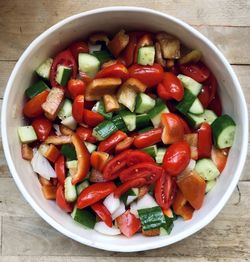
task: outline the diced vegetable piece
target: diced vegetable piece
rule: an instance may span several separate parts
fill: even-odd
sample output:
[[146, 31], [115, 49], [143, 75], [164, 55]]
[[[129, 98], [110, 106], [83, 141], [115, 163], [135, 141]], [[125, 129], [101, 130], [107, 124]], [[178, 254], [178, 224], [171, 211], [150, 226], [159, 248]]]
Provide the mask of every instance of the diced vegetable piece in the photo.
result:
[[84, 181], [77, 185], [76, 187], [77, 193], [77, 195], [80, 195], [81, 192], [90, 185], [88, 181], [89, 180], [84, 180]]
[[112, 216], [112, 220], [114, 220], [121, 215], [126, 212], [125, 205], [123, 202], [120, 202], [120, 206], [116, 209], [117, 210], [113, 212]]
[[201, 51], [197, 50], [192, 50], [192, 51], [188, 53], [184, 56], [180, 58], [178, 62], [182, 65], [182, 64], [186, 64], [191, 62], [196, 63], [201, 59], [202, 55]]
[[120, 106], [117, 99], [115, 95], [110, 95], [106, 94], [108, 95], [104, 95], [103, 99], [104, 103], [104, 106], [107, 113], [117, 111], [120, 109]]
[[72, 178], [73, 177], [69, 176], [65, 179], [64, 185], [65, 193], [65, 198], [67, 202], [74, 202], [77, 198], [76, 186], [74, 185], [72, 185]]
[[72, 69], [69, 67], [61, 65], [58, 65], [57, 70], [56, 78], [55, 79], [58, 84], [62, 86], [66, 86], [68, 81], [69, 81], [70, 77], [71, 77]]
[[100, 44], [90, 44], [88, 45], [89, 51], [89, 52], [92, 56], [94, 52], [98, 52], [101, 51], [102, 47], [102, 45]]
[[45, 198], [45, 199], [50, 200], [55, 200], [56, 198], [56, 193], [57, 187], [52, 185], [43, 185], [42, 187], [42, 191]]
[[106, 50], [102, 50], [100, 51], [93, 51], [92, 55], [96, 57], [99, 60], [101, 64], [105, 64], [104, 63], [113, 59], [113, 57], [110, 52], [109, 52]]
[[156, 163], [161, 164], [163, 163], [163, 159], [166, 151], [166, 148], [159, 148], [155, 157], [156, 161]]
[[147, 46], [139, 48], [138, 53], [138, 58], [137, 63], [141, 65], [152, 65], [154, 64], [155, 54], [155, 47], [153, 46]]
[[129, 41], [129, 37], [126, 33], [125, 35], [125, 30], [120, 30], [113, 38], [108, 44], [107, 46], [112, 54], [116, 57], [118, 57], [118, 56], [121, 52], [127, 45]]
[[206, 188], [205, 192], [207, 193], [213, 189], [216, 183], [216, 179], [208, 181], [206, 181]]
[[88, 150], [90, 154], [96, 150], [97, 146], [94, 144], [84, 141], [84, 143]]
[[113, 236], [121, 234], [121, 232], [117, 227], [113, 226], [111, 227], [113, 228], [111, 228], [105, 224], [105, 222], [100, 221], [102, 222], [97, 222], [95, 225], [94, 229], [98, 232], [105, 235]]
[[77, 159], [76, 154], [76, 152], [74, 146], [71, 144], [64, 144], [61, 148], [61, 154], [65, 156], [69, 161], [74, 160], [76, 160]]
[[141, 93], [137, 95], [136, 102], [136, 113], [145, 113], [152, 109], [155, 105], [155, 100], [153, 99], [149, 96], [143, 93]]
[[25, 94], [29, 99], [30, 97], [30, 99], [34, 97], [45, 90], [49, 90], [49, 87], [44, 83], [46, 82], [40, 81], [36, 83], [25, 90]]
[[163, 101], [159, 99], [159, 100], [156, 101], [156, 103], [155, 107], [148, 112], [148, 115], [151, 120], [152, 123], [155, 128], [159, 127], [161, 120], [161, 114], [164, 113], [169, 113], [169, 111], [166, 105]]
[[[62, 124], [67, 127], [71, 129], [71, 130], [75, 130], [77, 126], [77, 122], [75, 120], [73, 116], [70, 116], [66, 118], [61, 121]], [[70, 134], [72, 133], [68, 133], [68, 135]]]
[[141, 93], [145, 92], [145, 91], [147, 87], [146, 85], [139, 80], [135, 78], [129, 78], [126, 80], [127, 81], [123, 83], [122, 87], [129, 87], [133, 89], [136, 93]]
[[175, 213], [175, 214], [180, 216], [185, 220], [189, 220], [192, 218], [194, 210], [193, 208], [187, 201], [180, 190], [178, 190], [174, 198], [173, 203], [173, 209]]
[[117, 94], [118, 102], [126, 107], [132, 112], [135, 110], [136, 100], [136, 98], [137, 94], [135, 90], [128, 86], [122, 86], [119, 90]]
[[30, 148], [28, 144], [22, 144], [21, 147], [22, 158], [26, 160], [31, 161], [31, 160], [33, 157], [33, 151], [31, 147]]
[[213, 180], [221, 174], [211, 159], [203, 158], [205, 159], [202, 159], [198, 160], [196, 164], [195, 169], [202, 178], [208, 181]]
[[108, 209], [111, 214], [113, 214], [119, 207], [121, 203], [119, 198], [115, 198], [113, 193], [112, 193], [106, 197], [103, 202], [104, 206]]
[[78, 57], [79, 71], [86, 73], [89, 77], [94, 77], [98, 71], [100, 67], [100, 62], [95, 56], [85, 53], [79, 53]]
[[59, 136], [53, 135], [49, 136], [48, 137], [45, 141], [46, 144], [50, 144], [59, 145], [71, 143], [71, 136], [69, 135], [61, 135]]
[[128, 205], [132, 202], [138, 197], [139, 193], [139, 189], [137, 188], [132, 188], [130, 189], [121, 196], [120, 199], [127, 205]]
[[113, 114], [112, 112], [107, 112], [105, 108], [104, 102], [101, 98], [100, 102], [99, 100], [92, 109], [92, 111], [97, 112], [103, 116], [107, 119], [111, 120], [110, 119], [112, 118]]
[[198, 115], [204, 113], [204, 109], [201, 103], [198, 98], [196, 98], [193, 103], [189, 109], [189, 111], [190, 113]]
[[56, 161], [60, 154], [60, 151], [54, 146], [56, 145], [51, 144], [49, 145], [45, 144], [41, 144], [38, 150], [39, 150], [41, 154], [49, 160], [49, 161], [54, 162]]
[[230, 116], [226, 115], [223, 115], [219, 117], [212, 123], [211, 127], [212, 127], [214, 141], [216, 146], [221, 149], [227, 148], [232, 146], [233, 145], [236, 128], [236, 125], [234, 121]]
[[36, 73], [41, 77], [47, 80], [49, 80], [50, 71], [52, 63], [53, 63], [53, 59], [51, 58], [49, 58], [46, 60], [41, 64], [39, 66], [36, 70]]
[[37, 136], [33, 127], [34, 126], [20, 126], [22, 127], [18, 127], [17, 132], [18, 130], [18, 133], [21, 143], [29, 143], [33, 142], [37, 140]]
[[125, 110], [121, 111], [120, 110], [119, 114], [122, 118], [125, 123], [128, 130], [131, 131], [135, 130], [136, 128], [136, 118], [137, 116], [133, 113], [129, 111]]
[[178, 77], [181, 81], [184, 87], [190, 91], [194, 96], [198, 96], [199, 92], [200, 93], [202, 86], [202, 84], [201, 84], [190, 77], [180, 74], [179, 73]]
[[144, 148], [140, 149], [145, 152], [151, 156], [154, 157], [156, 157], [157, 153], [158, 149], [157, 151], [157, 146], [155, 145], [151, 146]]
[[196, 96], [193, 95], [192, 92], [191, 92], [187, 89], [185, 89], [184, 92], [184, 96], [182, 100], [177, 104], [176, 109], [180, 111], [181, 113], [185, 114], [189, 111], [193, 104], [196, 99]]
[[77, 222], [83, 225], [84, 227], [92, 229], [95, 227], [96, 221], [96, 217], [92, 213], [87, 210], [81, 209], [77, 209], [77, 208], [75, 205], [73, 212], [71, 214], [72, 218]]
[[118, 130], [116, 126], [113, 122], [109, 120], [106, 120], [102, 122], [93, 129], [93, 136], [97, 138], [98, 141], [101, 141], [107, 138], [112, 134]]
[[205, 109], [203, 113], [199, 115], [195, 115], [190, 113], [187, 113], [187, 119], [192, 127], [198, 128], [203, 122], [206, 122], [210, 124], [210, 125], [214, 122], [217, 117], [215, 113], [211, 110]]
[[122, 131], [126, 133], [128, 132], [128, 130], [126, 125], [123, 119], [120, 115], [116, 115], [116, 116], [112, 118], [112, 122], [116, 125], [117, 129]]
[[68, 99], [66, 98], [64, 101], [60, 110], [58, 113], [59, 120], [60, 119], [62, 120], [67, 118], [71, 116], [72, 116], [72, 102]]
[[88, 84], [86, 89], [85, 96], [85, 100], [87, 101], [91, 101], [100, 100], [104, 95], [109, 94], [113, 94], [115, 93], [118, 86], [122, 84], [121, 79], [117, 78], [98, 78], [100, 79], [95, 79]]
[[156, 38], [160, 44], [163, 55], [164, 58], [169, 59], [179, 59], [180, 57], [180, 41], [176, 38], [173, 36], [166, 33], [158, 33], [156, 36]]
[[145, 236], [150, 237], [155, 236], [159, 236], [160, 234], [160, 228], [153, 228], [155, 229], [143, 230], [142, 228], [142, 234]]
[[69, 160], [71, 161], [66, 161], [66, 166], [68, 169], [73, 168], [77, 168], [78, 166], [78, 161], [76, 160]]
[[190, 172], [194, 170], [196, 165], [196, 161], [195, 161], [192, 159], [190, 159], [188, 166], [184, 169], [178, 177], [182, 178], [181, 177], [189, 174]]
[[62, 124], [59, 126], [58, 127], [58, 128], [56, 132], [56, 133], [59, 137], [61, 135], [70, 136], [74, 133], [71, 128], [68, 127]]
[[151, 122], [149, 117], [148, 114], [144, 113], [145, 114], [136, 115], [136, 129], [139, 129], [144, 127], [151, 126]]

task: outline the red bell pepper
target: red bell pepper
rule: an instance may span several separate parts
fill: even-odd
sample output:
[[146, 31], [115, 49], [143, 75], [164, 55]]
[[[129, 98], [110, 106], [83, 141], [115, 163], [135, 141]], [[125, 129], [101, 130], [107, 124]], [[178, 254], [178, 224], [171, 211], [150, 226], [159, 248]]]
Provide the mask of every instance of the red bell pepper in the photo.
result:
[[74, 118], [77, 121], [75, 122], [82, 123], [83, 121], [84, 104], [84, 95], [79, 95], [74, 99], [72, 107], [72, 114]]
[[125, 80], [129, 77], [128, 70], [122, 63], [116, 63], [100, 70], [96, 75], [95, 78], [103, 78], [107, 77], [116, 78], [122, 78], [120, 79]]
[[63, 155], [62, 155], [56, 160], [55, 165], [55, 170], [56, 174], [59, 184], [64, 185], [65, 177], [66, 177], [65, 170], [65, 159]]
[[64, 187], [63, 185], [59, 185], [56, 192], [56, 202], [59, 207], [65, 211], [65, 212], [70, 213], [73, 211], [73, 206], [72, 204], [67, 202], [65, 198], [64, 191]]
[[212, 131], [211, 127], [208, 123], [204, 122], [200, 127], [198, 130], [198, 158], [210, 158], [211, 154], [212, 146]]

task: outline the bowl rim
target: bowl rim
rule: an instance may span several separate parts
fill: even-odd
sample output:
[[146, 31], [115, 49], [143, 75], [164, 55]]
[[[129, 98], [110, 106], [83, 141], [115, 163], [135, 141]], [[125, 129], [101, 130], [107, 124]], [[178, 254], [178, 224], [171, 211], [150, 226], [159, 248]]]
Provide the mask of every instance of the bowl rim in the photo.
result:
[[[179, 19], [161, 12], [149, 8], [128, 6], [114, 6], [95, 9], [79, 13], [66, 18], [60, 21], [36, 37], [25, 50], [16, 64], [10, 76], [4, 93], [1, 117], [1, 124], [2, 142], [6, 160], [11, 173], [17, 186], [26, 200], [32, 207], [47, 223], [60, 232], [70, 238], [83, 244], [93, 247], [109, 251], [130, 252], [149, 250], [169, 245], [179, 241], [195, 233], [212, 221], [217, 216], [228, 200], [236, 186], [243, 170], [247, 155], [248, 139], [248, 115], [246, 102], [239, 82], [236, 75], [229, 63], [224, 56], [212, 42], [191, 26]], [[7, 139], [7, 131], [6, 127], [7, 113], [7, 105], [8, 99], [14, 79], [19, 69], [29, 53], [38, 43], [56, 30], [68, 23], [85, 16], [108, 12], [121, 12], [119, 11], [138, 12], [152, 14], [171, 20], [193, 34], [208, 45], [212, 49], [222, 62], [232, 77], [234, 86], [236, 87], [239, 97], [242, 103], [241, 113], [244, 119], [245, 123], [243, 127], [243, 141], [246, 141], [241, 149], [241, 153], [239, 158], [234, 176], [227, 190], [223, 196], [218, 202], [216, 206], [207, 214], [205, 218], [189, 228], [173, 237], [165, 238], [160, 238], [149, 243], [140, 243], [137, 245], [124, 245], [119, 244], [113, 245], [98, 240], [94, 242], [90, 241], [87, 237], [82, 237], [75, 234], [58, 223], [46, 213], [46, 211], [41, 208], [30, 195], [26, 189], [19, 176], [12, 159]]]

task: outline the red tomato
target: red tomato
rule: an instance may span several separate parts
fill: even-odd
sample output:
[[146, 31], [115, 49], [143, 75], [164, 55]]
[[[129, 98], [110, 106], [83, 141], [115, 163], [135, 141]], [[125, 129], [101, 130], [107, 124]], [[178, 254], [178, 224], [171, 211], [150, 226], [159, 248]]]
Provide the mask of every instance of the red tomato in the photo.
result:
[[130, 77], [135, 78], [139, 80], [150, 88], [151, 87], [153, 87], [159, 84], [163, 79], [164, 72], [162, 66], [158, 64], [154, 64], [151, 66], [144, 66], [136, 64], [134, 64], [129, 69], [128, 68]]
[[134, 187], [141, 187], [147, 184], [147, 180], [144, 178], [137, 178], [135, 179], [129, 180], [124, 183], [117, 188], [116, 189], [114, 192], [114, 196], [117, 198], [120, 198], [121, 196], [122, 195], [130, 189]]
[[86, 87], [85, 83], [82, 80], [78, 79], [71, 79], [68, 81], [67, 88], [72, 99], [74, 99], [79, 95], [84, 95]]
[[210, 76], [210, 72], [208, 68], [201, 62], [199, 62], [194, 64], [192, 63], [180, 65], [180, 70], [183, 74], [192, 78], [196, 81], [198, 82], [202, 82], [206, 81], [209, 77]]
[[33, 118], [39, 116], [43, 114], [42, 104], [46, 101], [47, 95], [48, 97], [49, 91], [47, 90], [45, 90], [34, 97], [25, 104], [23, 109], [23, 113], [26, 117]]
[[134, 216], [136, 215], [132, 214], [128, 209], [126, 212], [117, 218], [116, 217], [117, 224], [120, 230], [126, 237], [130, 237], [134, 235], [141, 227], [141, 224], [139, 219]]
[[222, 114], [222, 106], [220, 98], [218, 93], [216, 93], [214, 98], [210, 103], [208, 106], [208, 109], [210, 109], [215, 112], [217, 116], [221, 116]]
[[172, 113], [163, 113], [161, 116], [161, 123], [164, 128], [163, 129], [162, 136], [161, 138], [164, 144], [172, 144], [182, 140], [184, 135], [184, 127], [183, 123], [180, 119], [180, 117]]
[[127, 136], [127, 134], [119, 130], [118, 130], [105, 140], [101, 141], [98, 147], [98, 151], [105, 152], [106, 152], [110, 153], [120, 141], [124, 140]]
[[191, 205], [194, 209], [200, 209], [202, 205], [205, 196], [206, 184], [205, 180], [198, 174], [194, 171], [187, 174], [189, 175], [182, 176], [177, 180], [177, 184], [183, 195]]
[[191, 129], [185, 120], [179, 116], [179, 120], [180, 120], [183, 126], [184, 130], [184, 134], [188, 134], [192, 133]]
[[224, 149], [223, 150], [219, 149], [218, 149], [213, 146], [212, 149], [211, 154], [211, 158], [214, 163], [219, 171], [222, 172], [226, 165], [228, 155], [228, 151]]
[[56, 192], [56, 202], [59, 207], [65, 211], [65, 212], [70, 213], [73, 211], [73, 205], [69, 203], [65, 200], [64, 192], [64, 188], [63, 185], [59, 185]]
[[210, 102], [210, 93], [209, 89], [207, 85], [203, 85], [200, 92], [198, 96], [198, 98], [205, 109], [206, 108], [207, 108]]
[[74, 79], [76, 78], [77, 74], [77, 67], [76, 62], [70, 50], [67, 49], [57, 54], [53, 61], [50, 71], [50, 83], [52, 87], [56, 87], [60, 86], [55, 79], [56, 79], [57, 69], [58, 65], [61, 65], [69, 67], [72, 69], [71, 77]]
[[96, 74], [95, 78], [103, 78], [107, 77], [116, 78], [121, 78], [122, 80], [126, 80], [128, 77], [129, 76], [127, 68], [122, 64], [121, 63], [118, 63], [111, 65], [102, 69]]
[[93, 129], [92, 128], [84, 127], [81, 126], [76, 129], [76, 133], [80, 138], [82, 141], [86, 141], [90, 143], [96, 143], [97, 140], [96, 139], [92, 134], [93, 133]]
[[168, 209], [171, 206], [175, 192], [176, 187], [175, 180], [169, 175], [168, 175], [165, 171], [157, 181], [156, 180], [155, 186], [154, 193], [156, 201], [159, 205], [160, 207], [164, 209]]
[[132, 146], [134, 139], [133, 137], [128, 137], [126, 138], [122, 141], [117, 144], [115, 148], [115, 152], [118, 153], [119, 153], [130, 148]]
[[106, 165], [103, 170], [103, 177], [107, 180], [112, 180], [119, 176], [119, 174], [122, 170], [135, 164], [143, 162], [154, 163], [154, 159], [146, 153], [138, 150], [126, 150], [121, 153], [117, 155], [109, 161]]
[[212, 131], [211, 127], [208, 123], [204, 122], [200, 127], [198, 130], [198, 155], [199, 159], [202, 158], [210, 158], [211, 154], [212, 144]]
[[55, 165], [55, 170], [56, 174], [59, 184], [64, 185], [64, 181], [66, 176], [65, 173], [65, 159], [63, 155], [62, 155], [56, 160]]
[[98, 202], [92, 205], [91, 206], [91, 207], [97, 215], [102, 221], [104, 221], [107, 226], [112, 227], [112, 218], [110, 212], [108, 210], [102, 203]]
[[91, 111], [86, 109], [84, 109], [83, 114], [83, 122], [87, 125], [91, 127], [95, 127], [96, 126], [103, 121], [104, 121], [104, 117], [100, 114], [96, 112]]
[[74, 99], [72, 107], [72, 114], [74, 118], [77, 121], [75, 122], [82, 123], [83, 121], [84, 104], [84, 95], [79, 95]]
[[190, 146], [186, 142], [182, 141], [184, 142], [178, 142], [173, 144], [168, 147], [164, 156], [163, 161], [163, 167], [167, 173], [173, 176], [177, 176], [179, 174], [186, 168], [189, 163], [191, 156]]
[[78, 42], [71, 44], [69, 48], [76, 62], [77, 60], [78, 62], [78, 57], [79, 53], [89, 53], [89, 49], [88, 45], [84, 42]]
[[45, 117], [40, 117], [33, 120], [32, 125], [34, 129], [39, 140], [40, 141], [45, 141], [47, 137], [48, 137], [50, 132], [52, 128], [52, 122], [50, 121]]
[[94, 151], [91, 155], [90, 159], [91, 165], [93, 168], [101, 172], [102, 172], [104, 167], [108, 161], [109, 157], [109, 154], [104, 152]]
[[159, 142], [161, 142], [162, 130], [162, 128], [157, 128], [150, 130], [140, 134], [139, 135], [135, 137], [134, 142], [134, 146], [137, 148], [144, 148], [155, 144]]
[[125, 182], [129, 180], [134, 180], [138, 178], [145, 178], [147, 182], [148, 186], [149, 185], [155, 182], [161, 175], [164, 171], [163, 168], [153, 163], [149, 163], [146, 162], [142, 163], [136, 164], [127, 168], [123, 170], [119, 173], [120, 180], [123, 182]]
[[159, 97], [166, 100], [173, 99], [180, 101], [183, 99], [184, 93], [184, 89], [181, 82], [177, 76], [170, 72], [166, 72], [165, 74], [164, 72], [163, 82], [158, 85], [157, 88], [157, 93]]
[[153, 38], [152, 34], [148, 33], [146, 34], [144, 34], [139, 40], [136, 46], [136, 47], [134, 55], [134, 63], [137, 63], [138, 57], [138, 52], [141, 47], [148, 46], [152, 46], [153, 44]]
[[77, 208], [79, 208], [81, 209], [93, 204], [99, 201], [107, 196], [111, 193], [116, 189], [116, 185], [112, 182], [102, 182], [104, 183], [99, 183], [93, 184], [88, 187], [82, 191], [78, 197], [77, 202]]

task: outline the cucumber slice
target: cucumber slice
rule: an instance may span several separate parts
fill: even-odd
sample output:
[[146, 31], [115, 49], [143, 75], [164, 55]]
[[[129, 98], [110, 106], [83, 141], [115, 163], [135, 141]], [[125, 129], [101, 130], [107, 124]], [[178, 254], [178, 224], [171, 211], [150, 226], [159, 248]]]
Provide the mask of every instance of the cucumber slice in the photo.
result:
[[77, 222], [81, 224], [85, 227], [88, 228], [93, 229], [96, 223], [96, 219], [95, 215], [94, 215], [90, 212], [86, 210], [82, 209], [77, 209], [76, 205], [72, 213], [71, 214], [72, 218]]
[[150, 118], [152, 123], [155, 128], [159, 127], [161, 120], [161, 114], [164, 113], [168, 113], [169, 111], [165, 103], [160, 99], [156, 101], [156, 103], [155, 107], [148, 112], [149, 118]]
[[236, 128], [236, 125], [234, 121], [231, 117], [227, 115], [224, 115], [219, 117], [212, 123], [211, 127], [212, 127], [214, 141], [216, 146], [221, 149], [225, 148], [230, 147], [233, 145]]
[[201, 84], [190, 77], [180, 74], [177, 77], [180, 79], [184, 87], [190, 91], [194, 96], [197, 96], [199, 94], [202, 87], [202, 84]]
[[127, 126], [126, 125], [123, 119], [120, 115], [116, 115], [112, 120], [112, 122], [116, 125], [117, 129], [122, 131], [126, 133], [128, 132]]
[[94, 144], [84, 141], [84, 143], [88, 150], [90, 154], [96, 150], [97, 146]]
[[70, 116], [66, 118], [61, 121], [61, 125], [62, 123], [65, 127], [66, 126], [72, 130], [75, 130], [77, 126], [77, 122], [75, 120], [73, 116]]
[[76, 186], [74, 185], [72, 185], [72, 178], [73, 177], [69, 176], [67, 177], [66, 178], [64, 184], [65, 194], [65, 198], [67, 202], [74, 202], [77, 198]]
[[94, 77], [98, 71], [100, 67], [100, 62], [95, 56], [85, 53], [79, 53], [78, 57], [79, 71], [86, 73], [89, 77]]
[[102, 122], [93, 129], [93, 136], [95, 136], [99, 142], [107, 138], [112, 134], [118, 130], [116, 126], [113, 122], [109, 120], [106, 120]]
[[198, 98], [196, 98], [193, 103], [189, 109], [189, 111], [190, 113], [198, 115], [204, 113], [204, 109], [201, 103]]
[[158, 149], [157, 151], [157, 146], [155, 145], [150, 146], [145, 148], [140, 149], [154, 158], [155, 156], [156, 158], [157, 153]]
[[17, 128], [18, 133], [21, 143], [29, 143], [33, 142], [37, 140], [37, 136], [35, 131], [33, 127], [34, 126], [22, 126]]
[[66, 161], [66, 166], [68, 169], [73, 168], [77, 168], [78, 166], [78, 161], [76, 160], [69, 160], [71, 161]]
[[72, 69], [69, 67], [61, 65], [58, 65], [57, 70], [56, 79], [55, 77], [56, 82], [62, 86], [66, 86], [68, 81], [69, 81], [71, 75]]
[[61, 154], [65, 156], [65, 158], [66, 156], [68, 161], [75, 160], [77, 159], [76, 154], [76, 152], [74, 146], [71, 144], [64, 144], [63, 146], [62, 144], [61, 150]]
[[136, 129], [140, 129], [144, 127], [150, 126], [151, 124], [150, 118], [149, 118], [148, 114], [145, 113], [145, 114], [136, 115]]
[[126, 126], [129, 131], [132, 131], [136, 129], [136, 115], [133, 113], [129, 111], [125, 110], [124, 110], [120, 112], [119, 113], [119, 114], [122, 118]]
[[77, 195], [81, 195], [80, 194], [83, 190], [89, 186], [89, 181], [88, 180], [84, 180], [84, 181], [77, 185], [76, 188], [77, 191]]
[[107, 119], [110, 120], [112, 118], [113, 114], [112, 112], [107, 113], [104, 106], [103, 100], [101, 99], [102, 100], [98, 101], [92, 109], [92, 111], [97, 112], [103, 116]]
[[198, 128], [201, 123], [206, 122], [210, 124], [210, 125], [214, 122], [217, 117], [215, 113], [211, 110], [205, 109], [203, 113], [199, 115], [195, 115], [190, 113], [187, 113], [186, 116], [188, 121], [192, 127]]
[[35, 84], [31, 86], [25, 90], [25, 95], [30, 98], [30, 99], [34, 97], [45, 90], [49, 90], [49, 87], [44, 83], [46, 82], [40, 81]]
[[141, 65], [152, 65], [154, 64], [155, 56], [155, 47], [153, 46], [146, 46], [148, 47], [143, 47], [139, 48], [138, 52], [138, 56], [137, 63]]
[[47, 80], [49, 80], [49, 77], [51, 68], [53, 61], [53, 59], [51, 58], [49, 58], [46, 60], [41, 64], [39, 66], [36, 70], [37, 75]]
[[206, 188], [205, 192], [207, 193], [212, 190], [212, 189], [215, 185], [216, 183], [216, 179], [208, 181], [206, 181]]
[[177, 104], [176, 109], [180, 111], [181, 113], [186, 114], [190, 109], [196, 99], [196, 96], [193, 95], [192, 92], [187, 89], [185, 89], [184, 92], [184, 96], [182, 100]]
[[215, 165], [211, 159], [204, 158], [197, 161], [196, 164], [195, 169], [202, 178], [208, 181], [213, 180], [217, 177], [219, 176], [220, 172]]
[[155, 157], [156, 163], [161, 164], [163, 163], [163, 159], [166, 151], [166, 148], [159, 148]]
[[114, 58], [111, 53], [106, 50], [101, 50], [103, 51], [93, 51], [92, 55], [96, 57], [100, 62], [102, 64], [109, 61], [110, 60], [114, 59]]
[[64, 101], [62, 106], [59, 112], [58, 111], [58, 115], [59, 119], [63, 120], [71, 116], [72, 116], [72, 102], [68, 99], [66, 98]]
[[137, 95], [136, 102], [136, 108], [135, 112], [138, 113], [145, 113], [151, 110], [155, 105], [156, 101], [149, 96], [143, 93], [141, 93]]
[[175, 220], [171, 218], [165, 216], [166, 223], [162, 225], [161, 224], [160, 231], [160, 236], [165, 236], [170, 234], [172, 230], [174, 225], [173, 221]]

